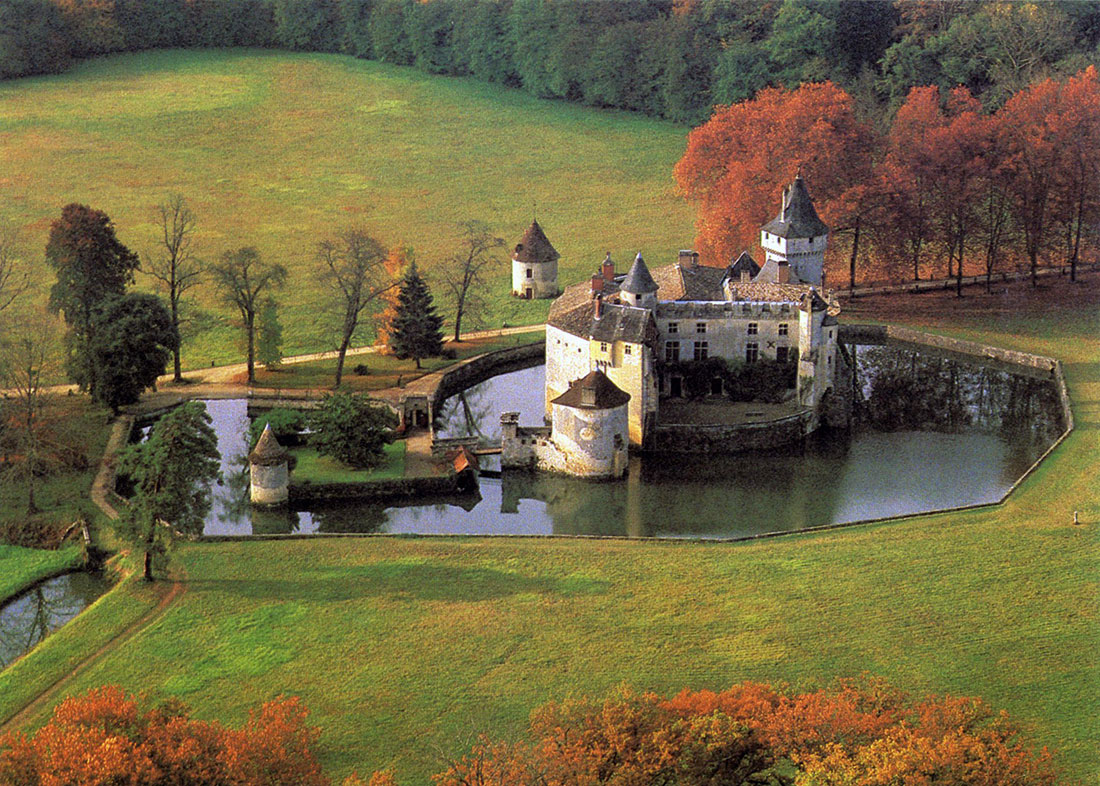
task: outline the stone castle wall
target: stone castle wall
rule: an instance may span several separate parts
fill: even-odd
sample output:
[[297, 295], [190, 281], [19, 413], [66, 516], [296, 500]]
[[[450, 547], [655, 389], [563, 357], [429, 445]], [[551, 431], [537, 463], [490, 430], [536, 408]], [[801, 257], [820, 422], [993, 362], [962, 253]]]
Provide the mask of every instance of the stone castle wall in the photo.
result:
[[799, 442], [815, 430], [819, 426], [817, 413], [806, 411], [795, 415], [763, 423], [735, 424], [658, 424], [654, 431], [651, 452], [690, 453], [726, 453], [747, 450], [760, 450]]

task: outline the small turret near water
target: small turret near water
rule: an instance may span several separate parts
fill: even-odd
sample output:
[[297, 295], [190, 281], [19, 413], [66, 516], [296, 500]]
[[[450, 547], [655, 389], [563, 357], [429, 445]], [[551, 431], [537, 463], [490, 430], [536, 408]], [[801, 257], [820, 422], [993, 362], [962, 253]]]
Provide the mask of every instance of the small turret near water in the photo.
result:
[[284, 504], [288, 501], [289, 489], [288, 452], [278, 441], [268, 423], [260, 438], [248, 457], [250, 466], [250, 498], [253, 505], [275, 506]]

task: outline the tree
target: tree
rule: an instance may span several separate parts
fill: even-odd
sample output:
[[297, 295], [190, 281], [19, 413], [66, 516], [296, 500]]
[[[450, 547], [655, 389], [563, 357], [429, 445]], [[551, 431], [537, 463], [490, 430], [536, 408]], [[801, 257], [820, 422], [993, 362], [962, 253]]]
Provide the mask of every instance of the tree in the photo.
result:
[[392, 428], [397, 424], [396, 417], [384, 403], [370, 401], [365, 395], [341, 392], [324, 397], [310, 417], [311, 434], [310, 441], [320, 454], [330, 456], [356, 469], [367, 469], [378, 465], [384, 457], [383, 447], [393, 440]]
[[836, 27], [833, 21], [814, 10], [806, 4], [788, 0], [784, 1], [774, 21], [771, 34], [764, 44], [764, 48], [772, 62], [776, 64], [778, 81], [789, 87], [795, 87], [803, 82], [821, 81], [829, 76], [828, 56], [833, 49]]
[[63, 208], [61, 218], [52, 222], [46, 249], [46, 261], [56, 271], [57, 280], [50, 292], [49, 305], [55, 311], [61, 311], [70, 330], [69, 345], [69, 376], [83, 389], [88, 389], [95, 377], [95, 369], [89, 350], [94, 338], [96, 309], [105, 302], [123, 295], [139, 264], [139, 258], [117, 239], [113, 223], [105, 213], [80, 204], [72, 203]]
[[[399, 286], [392, 287], [380, 295], [379, 299], [383, 305], [382, 309], [374, 315], [376, 326], [376, 344], [381, 345], [381, 351], [392, 354], [391, 341], [393, 330], [393, 324], [397, 314], [398, 297], [400, 292]], [[403, 279], [414, 259], [413, 249], [395, 245], [389, 252], [383, 264], [387, 273], [391, 279], [398, 283]]]
[[18, 240], [15, 231], [7, 227], [0, 227], [0, 312], [4, 311], [27, 289], [28, 283], [27, 272], [18, 252]]
[[414, 358], [418, 370], [422, 358], [439, 355], [442, 350], [442, 318], [436, 314], [430, 291], [413, 263], [401, 283], [389, 344], [391, 350], [399, 358]]
[[96, 401], [110, 407], [116, 415], [122, 405], [135, 403], [145, 389], [155, 386], [157, 378], [165, 372], [167, 365], [179, 343], [179, 335], [165, 306], [154, 294], [134, 293], [109, 302], [97, 310], [95, 321], [95, 334], [89, 353], [93, 366], [92, 396]]
[[43, 385], [49, 378], [60, 355], [60, 334], [56, 318], [44, 312], [32, 311], [18, 315], [0, 334], [0, 377], [10, 403], [3, 412], [11, 452], [15, 457], [8, 474], [26, 485], [26, 512], [28, 516], [38, 512], [35, 494], [37, 479], [41, 472], [49, 439], [47, 409], [50, 399], [44, 394]]
[[268, 297], [262, 303], [258, 317], [257, 336], [257, 359], [269, 370], [278, 366], [282, 358], [282, 326], [278, 316], [278, 307], [274, 298]]
[[[192, 239], [197, 220], [181, 194], [173, 194], [155, 208], [155, 220], [158, 229], [160, 252], [146, 260], [145, 271], [160, 283], [166, 294], [173, 325], [180, 332], [181, 319], [180, 312], [185, 293], [200, 283], [203, 270], [202, 262], [193, 256], [191, 249]], [[182, 381], [180, 352], [178, 348], [173, 353], [173, 377], [176, 382]]]
[[308, 712], [296, 697], [280, 697], [250, 711], [248, 720], [241, 729], [229, 729], [216, 722], [192, 720], [187, 706], [173, 697], [156, 706], [144, 706], [116, 686], [97, 687], [82, 695], [65, 699], [55, 707], [51, 719], [30, 737], [18, 732], [0, 736], [0, 782], [97, 786], [104, 784], [204, 786], [243, 786], [262, 783], [266, 786], [324, 786], [328, 784], [316, 755], [320, 729], [306, 725]]
[[119, 468], [133, 481], [134, 493], [122, 518], [123, 528], [144, 551], [144, 579], [154, 581], [154, 563], [164, 557], [176, 531], [195, 534], [201, 533], [210, 504], [209, 484], [219, 476], [219, 454], [210, 416], [201, 402], [191, 401], [174, 409], [155, 422], [147, 440], [129, 447], [121, 454]]
[[759, 239], [759, 228], [767, 216], [774, 214], [783, 187], [792, 181], [800, 168], [810, 186], [819, 212], [835, 233], [852, 225], [859, 212], [861, 191], [869, 176], [874, 139], [871, 130], [854, 116], [851, 98], [840, 88], [829, 83], [807, 84], [793, 90], [767, 88], [751, 100], [726, 107], [718, 106], [708, 122], [690, 132], [687, 149], [673, 170], [682, 193], [697, 204], [697, 246], [706, 264], [723, 266]]
[[479, 221], [467, 221], [460, 225], [463, 237], [460, 250], [445, 261], [444, 282], [455, 303], [455, 318], [454, 341], [460, 341], [461, 324], [464, 316], [476, 316], [484, 306], [484, 291], [486, 284], [482, 272], [487, 265], [498, 263], [499, 259], [494, 255], [494, 251], [504, 246], [503, 239], [492, 235], [487, 225]]
[[244, 247], [234, 251], [226, 251], [218, 262], [211, 267], [211, 273], [223, 301], [237, 309], [246, 338], [247, 354], [247, 378], [249, 384], [255, 384], [255, 354], [256, 320], [262, 302], [262, 298], [269, 290], [281, 287], [286, 280], [287, 272], [283, 265], [263, 263], [258, 251], [252, 247]]
[[323, 241], [319, 244], [317, 257], [322, 266], [319, 272], [320, 281], [333, 295], [330, 311], [339, 319], [340, 339], [335, 377], [335, 386], [340, 386], [347, 351], [360, 324], [363, 312], [375, 302], [378, 297], [396, 286], [396, 272], [388, 269], [385, 248], [362, 229], [349, 229], [336, 238]]

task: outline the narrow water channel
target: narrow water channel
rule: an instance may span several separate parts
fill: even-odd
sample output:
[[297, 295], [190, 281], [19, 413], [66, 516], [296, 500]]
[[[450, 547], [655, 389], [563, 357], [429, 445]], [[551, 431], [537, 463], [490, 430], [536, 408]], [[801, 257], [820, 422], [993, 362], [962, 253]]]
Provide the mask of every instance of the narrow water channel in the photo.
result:
[[77, 572], [50, 579], [33, 587], [0, 607], [0, 668], [6, 667], [19, 657], [29, 651], [48, 635], [68, 622], [107, 591], [111, 584], [102, 574]]
[[[205, 534], [361, 532], [468, 534], [554, 534], [726, 538], [922, 512], [994, 501], [1000, 498], [1061, 433], [1063, 426], [1052, 381], [900, 347], [865, 346], [855, 349], [854, 424], [851, 432], [819, 434], [802, 445], [779, 450], [729, 455], [649, 455], [632, 457], [626, 481], [592, 482], [544, 474], [508, 471], [498, 478], [482, 477], [479, 495], [431, 500], [410, 505], [350, 503], [313, 507], [308, 510], [254, 511], [247, 501], [246, 432], [246, 401], [207, 402], [222, 443], [224, 483], [216, 487]], [[451, 397], [443, 405], [435, 426], [441, 436], [477, 434], [490, 443], [500, 439], [499, 413], [518, 410], [523, 425], [542, 424], [544, 366], [503, 374]]]

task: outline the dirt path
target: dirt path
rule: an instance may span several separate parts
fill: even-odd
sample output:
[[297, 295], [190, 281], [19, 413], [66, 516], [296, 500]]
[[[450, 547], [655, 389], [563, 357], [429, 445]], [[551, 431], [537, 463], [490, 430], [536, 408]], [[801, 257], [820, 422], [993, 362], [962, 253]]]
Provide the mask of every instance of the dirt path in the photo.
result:
[[0, 724], [0, 734], [21, 729], [43, 709], [53, 703], [58, 695], [66, 685], [86, 672], [104, 656], [116, 650], [140, 631], [160, 617], [186, 590], [185, 577], [174, 577], [170, 580], [161, 582], [153, 588], [161, 597], [157, 604], [52, 683], [27, 704], [6, 721]]

